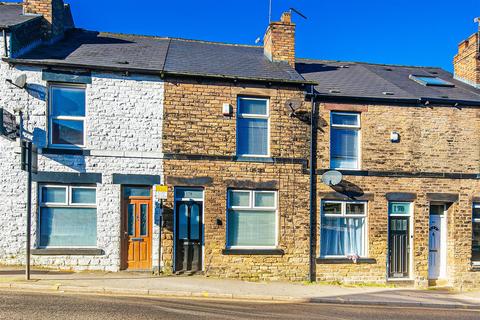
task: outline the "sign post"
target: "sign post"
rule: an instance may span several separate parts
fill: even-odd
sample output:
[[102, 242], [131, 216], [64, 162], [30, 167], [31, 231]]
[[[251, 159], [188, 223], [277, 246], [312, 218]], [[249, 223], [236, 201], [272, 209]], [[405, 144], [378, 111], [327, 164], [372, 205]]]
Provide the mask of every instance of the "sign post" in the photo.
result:
[[163, 201], [167, 199], [168, 190], [168, 186], [164, 185], [155, 185], [154, 187], [155, 201], [160, 204], [158, 210], [162, 212], [158, 214], [159, 234], [159, 244], [158, 255], [159, 259], [158, 264], [158, 274], [160, 274], [162, 267], [162, 238], [163, 216]]

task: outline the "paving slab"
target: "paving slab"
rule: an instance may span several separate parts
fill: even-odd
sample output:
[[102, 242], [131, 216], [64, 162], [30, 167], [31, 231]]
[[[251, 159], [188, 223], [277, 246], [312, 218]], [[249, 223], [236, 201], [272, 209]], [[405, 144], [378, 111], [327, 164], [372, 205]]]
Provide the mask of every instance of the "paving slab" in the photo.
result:
[[25, 281], [20, 272], [20, 268], [9, 268], [0, 267], [0, 289], [12, 289], [42, 291], [74, 292], [121, 295], [209, 298], [216, 299], [229, 299], [259, 301], [279, 301], [375, 305], [394, 305], [405, 306], [463, 308], [480, 309], [480, 292], [457, 293], [447, 290], [421, 290], [417, 289], [367, 286], [363, 287], [302, 283], [280, 282], [252, 282], [229, 279], [220, 279], [201, 276], [156, 276], [150, 273], [143, 273], [121, 272], [116, 273], [104, 272], [64, 272], [40, 270], [32, 271], [32, 281]]

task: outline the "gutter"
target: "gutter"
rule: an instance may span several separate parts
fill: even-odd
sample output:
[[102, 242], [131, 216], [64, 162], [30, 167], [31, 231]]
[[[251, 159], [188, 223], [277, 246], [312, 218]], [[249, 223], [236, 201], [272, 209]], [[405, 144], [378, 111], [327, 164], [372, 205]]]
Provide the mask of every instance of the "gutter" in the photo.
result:
[[48, 67], [57, 67], [64, 68], [88, 70], [105, 71], [125, 73], [134, 73], [159, 76], [163, 78], [166, 76], [179, 77], [198, 78], [198, 77], [211, 79], [222, 80], [242, 81], [257, 82], [275, 84], [306, 85], [316, 85], [316, 82], [304, 80], [296, 80], [274, 79], [262, 78], [240, 77], [231, 76], [182, 72], [173, 72], [155, 69], [130, 68], [123, 66], [95, 66], [77, 63], [69, 63], [53, 61], [48, 61], [30, 60], [11, 58], [2, 58], [3, 61], [12, 64], [31, 66]]
[[359, 103], [374, 103], [397, 104], [401, 104], [421, 106], [425, 107], [431, 104], [440, 105], [446, 105], [456, 107], [475, 107], [480, 106], [480, 100], [466, 100], [437, 98], [431, 97], [407, 98], [390, 98], [372, 97], [364, 96], [366, 97], [332, 95], [313, 93], [307, 93], [307, 97], [314, 95], [317, 101], [330, 102]]
[[317, 169], [316, 165], [317, 135], [317, 113], [315, 100], [316, 96], [314, 92], [314, 87], [312, 84], [310, 97], [311, 103], [311, 121], [310, 150], [310, 171], [309, 173], [310, 185], [309, 189], [310, 193], [309, 199], [310, 215], [310, 235], [309, 258], [309, 282], [316, 282], [316, 231], [317, 227], [316, 218], [316, 203], [317, 199], [316, 194], [316, 175]]

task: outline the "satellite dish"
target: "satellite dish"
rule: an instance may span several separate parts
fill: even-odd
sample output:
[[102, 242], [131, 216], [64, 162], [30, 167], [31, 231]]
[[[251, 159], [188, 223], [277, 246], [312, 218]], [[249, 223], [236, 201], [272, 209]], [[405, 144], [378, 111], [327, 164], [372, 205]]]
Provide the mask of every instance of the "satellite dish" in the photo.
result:
[[18, 88], [23, 89], [25, 88], [27, 79], [27, 75], [25, 74], [21, 74], [21, 75], [17, 77], [12, 81], [11, 79], [10, 79], [5, 80]]
[[16, 86], [23, 89], [24, 88], [25, 88], [26, 83], [27, 79], [27, 75], [26, 74], [22, 74], [16, 78], [15, 79], [13, 83]]
[[321, 176], [321, 180], [325, 185], [332, 186], [338, 185], [342, 180], [343, 177], [341, 172], [335, 170], [331, 170], [326, 172]]
[[294, 113], [299, 109], [300, 109], [302, 105], [302, 101], [298, 99], [288, 99], [285, 104], [287, 108], [289, 108], [290, 109], [292, 113]]

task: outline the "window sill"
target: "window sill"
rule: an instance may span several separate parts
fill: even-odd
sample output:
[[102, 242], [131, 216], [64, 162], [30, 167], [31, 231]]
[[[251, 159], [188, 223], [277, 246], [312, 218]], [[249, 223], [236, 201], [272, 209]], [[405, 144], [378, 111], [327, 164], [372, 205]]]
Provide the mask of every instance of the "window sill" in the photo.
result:
[[257, 156], [259, 157], [253, 156], [236, 156], [235, 159], [235, 161], [242, 162], [255, 162], [268, 163], [272, 163], [274, 162], [273, 158], [266, 156]]
[[41, 151], [42, 154], [59, 155], [72, 155], [89, 156], [90, 154], [90, 150], [78, 149], [59, 148], [57, 147], [50, 147], [46, 148], [42, 148]]
[[35, 249], [31, 250], [31, 255], [45, 256], [68, 255], [104, 255], [104, 251], [102, 249], [90, 248], [47, 248], [43, 249]]
[[282, 249], [225, 249], [221, 251], [223, 255], [284, 255], [284, 250]]
[[370, 258], [359, 258], [356, 263], [354, 263], [352, 259], [344, 258], [317, 258], [316, 261], [317, 264], [376, 264], [377, 263], [376, 259]]
[[471, 265], [471, 269], [470, 270], [474, 272], [480, 272], [480, 264], [476, 263], [475, 263]]

